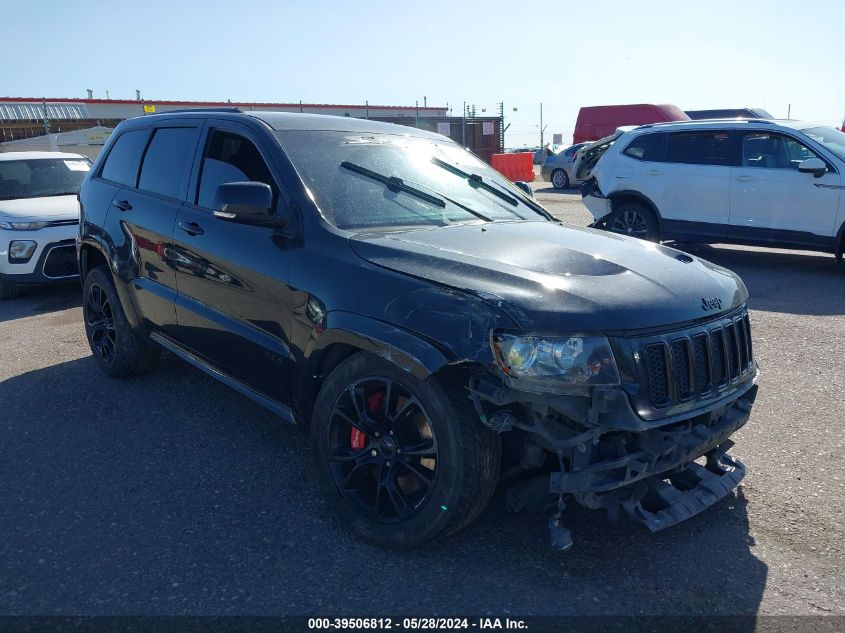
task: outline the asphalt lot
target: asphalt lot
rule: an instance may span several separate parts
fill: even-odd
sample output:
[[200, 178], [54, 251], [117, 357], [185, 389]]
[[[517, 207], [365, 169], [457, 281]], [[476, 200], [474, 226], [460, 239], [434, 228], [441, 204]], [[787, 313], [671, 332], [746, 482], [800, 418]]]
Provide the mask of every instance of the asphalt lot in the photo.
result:
[[[0, 614], [330, 614], [334, 615], [563, 614], [845, 614], [845, 369], [845, 269], [827, 255], [723, 246], [690, 246], [687, 250], [738, 271], [749, 288], [755, 354], [763, 370], [760, 393], [749, 424], [736, 435], [733, 453], [747, 464], [748, 476], [738, 492], [697, 517], [657, 535], [631, 523], [606, 524], [603, 514], [575, 508], [568, 515], [576, 546], [564, 556], [548, 550], [546, 527], [539, 516], [508, 514], [501, 489], [475, 525], [438, 547], [410, 553], [389, 552], [360, 543], [341, 527], [314, 490], [307, 443], [299, 431], [170, 355], [153, 374], [122, 380], [104, 378], [90, 357], [83, 330], [78, 287], [39, 289], [0, 308]], [[537, 197], [561, 218], [583, 226], [590, 218], [574, 193], [557, 193], [538, 181]]]

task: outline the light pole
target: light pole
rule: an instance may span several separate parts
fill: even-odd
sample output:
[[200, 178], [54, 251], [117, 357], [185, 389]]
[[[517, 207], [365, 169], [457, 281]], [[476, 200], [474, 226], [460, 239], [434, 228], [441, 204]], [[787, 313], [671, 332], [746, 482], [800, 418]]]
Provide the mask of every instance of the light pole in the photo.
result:
[[540, 147], [543, 148], [544, 146], [544, 133], [547, 126], [543, 126], [543, 104], [544, 103], [540, 102]]
[[[510, 124], [506, 125], [504, 123], [504, 102], [499, 102], [500, 133], [499, 136], [499, 151], [504, 153], [505, 143], [505, 133], [510, 126]], [[514, 112], [518, 111], [518, 108], [514, 106], [513, 109]]]

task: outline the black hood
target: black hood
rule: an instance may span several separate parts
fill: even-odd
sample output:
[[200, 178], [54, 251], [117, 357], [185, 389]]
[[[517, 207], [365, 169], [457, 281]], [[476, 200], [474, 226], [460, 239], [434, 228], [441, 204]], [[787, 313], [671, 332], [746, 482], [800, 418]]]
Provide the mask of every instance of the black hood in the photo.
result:
[[476, 294], [503, 307], [523, 328], [544, 332], [606, 332], [666, 326], [717, 316], [743, 304], [748, 294], [740, 278], [732, 272], [708, 262], [653, 243], [591, 229], [564, 226], [549, 222], [502, 222], [416, 230], [398, 233], [357, 235], [351, 239], [352, 248], [361, 258], [380, 266]]

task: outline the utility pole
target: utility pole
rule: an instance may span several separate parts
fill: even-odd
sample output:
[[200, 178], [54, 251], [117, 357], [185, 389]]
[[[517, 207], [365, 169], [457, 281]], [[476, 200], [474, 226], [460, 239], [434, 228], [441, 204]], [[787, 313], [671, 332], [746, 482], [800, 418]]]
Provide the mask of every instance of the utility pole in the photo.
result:
[[548, 125], [544, 126], [543, 119], [543, 104], [544, 103], [540, 102], [540, 147], [543, 148], [544, 146], [544, 132]]
[[791, 117], [791, 104], [792, 103], [788, 104], [788, 112], [787, 119], [790, 119]]
[[[505, 127], [504, 120], [504, 103], [499, 101], [499, 116], [500, 122], [499, 145], [499, 152], [502, 153], [504, 152], [505, 144], [505, 131], [509, 128], [510, 124]], [[514, 112], [518, 109], [514, 107]]]
[[543, 117], [543, 105], [540, 101], [540, 147], [543, 147], [544, 136]]

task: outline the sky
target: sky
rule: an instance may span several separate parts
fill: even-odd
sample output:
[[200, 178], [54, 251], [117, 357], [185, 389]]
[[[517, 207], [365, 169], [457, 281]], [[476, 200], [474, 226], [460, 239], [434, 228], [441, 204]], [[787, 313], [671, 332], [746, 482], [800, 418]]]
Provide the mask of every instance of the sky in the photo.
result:
[[544, 2], [381, 1], [265, 0], [139, 0], [15, 2], [0, 0], [5, 54], [0, 59], [0, 96], [39, 97], [85, 97], [87, 87], [98, 97], [133, 98], [138, 88], [145, 99], [214, 100], [399, 105], [448, 105], [458, 117], [465, 101], [494, 116], [505, 103], [506, 146], [540, 145], [540, 103], [543, 102], [546, 142], [559, 132], [569, 142], [580, 106], [625, 103], [672, 103], [683, 109], [762, 106], [774, 115], [841, 124], [845, 111], [845, 3], [840, 0], [753, 2], [548, 1]]

